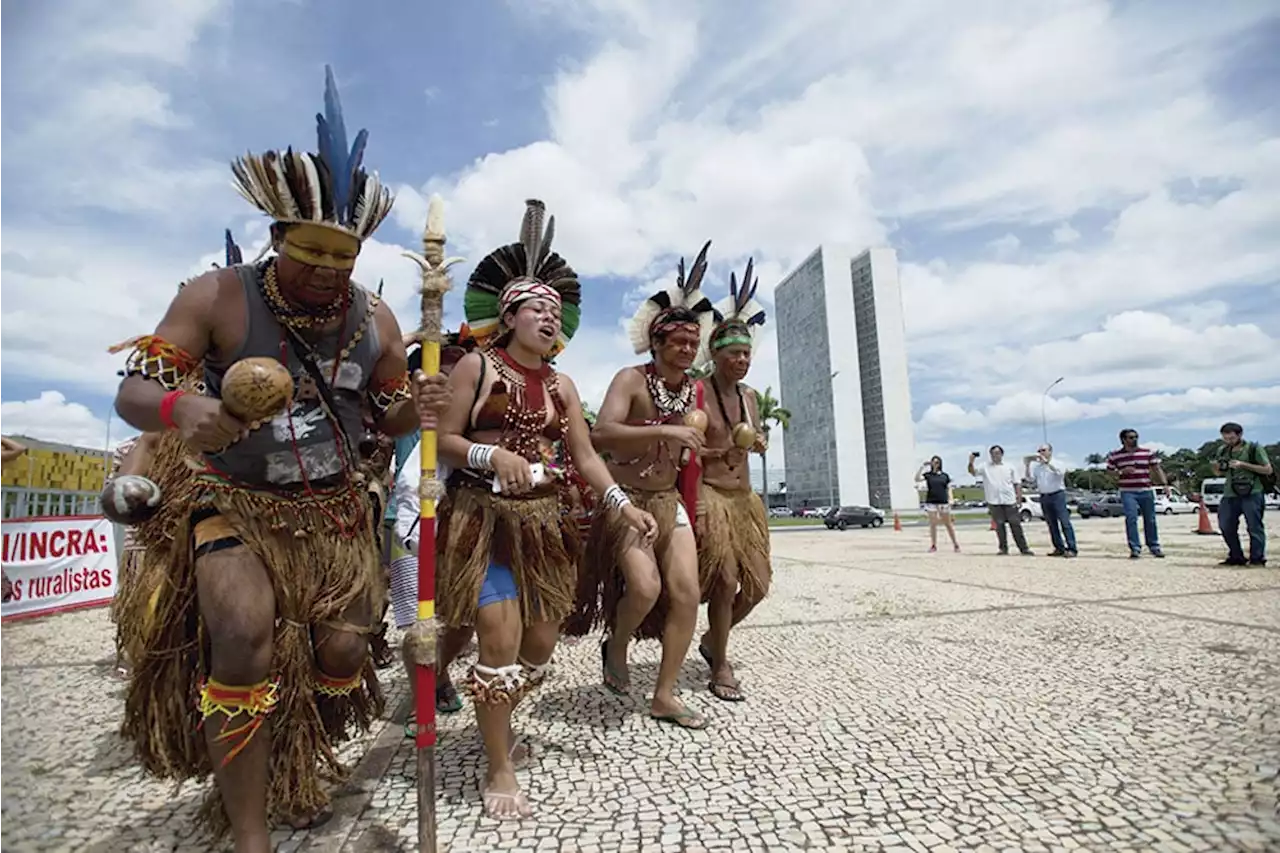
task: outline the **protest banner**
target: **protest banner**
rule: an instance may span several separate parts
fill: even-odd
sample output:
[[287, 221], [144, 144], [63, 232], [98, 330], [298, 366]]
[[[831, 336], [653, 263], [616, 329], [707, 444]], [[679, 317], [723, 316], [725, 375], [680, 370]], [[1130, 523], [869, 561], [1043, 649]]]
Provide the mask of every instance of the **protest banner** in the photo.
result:
[[32, 617], [109, 603], [115, 595], [117, 580], [117, 561], [112, 523], [103, 516], [70, 516], [4, 520], [3, 528], [3, 619]]

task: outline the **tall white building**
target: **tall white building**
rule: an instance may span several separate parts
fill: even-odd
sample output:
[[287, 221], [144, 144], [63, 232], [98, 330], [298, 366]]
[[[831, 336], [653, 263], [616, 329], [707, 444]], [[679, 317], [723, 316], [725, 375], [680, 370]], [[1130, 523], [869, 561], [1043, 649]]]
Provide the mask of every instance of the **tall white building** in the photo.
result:
[[793, 507], [860, 504], [890, 509], [914, 509], [919, 505], [913, 477], [919, 465], [915, 457], [902, 304], [895, 251], [886, 247], [867, 250], [852, 258], [835, 247], [820, 246], [779, 284], [774, 297], [779, 346], [781, 402], [793, 414], [786, 438], [786, 488]]

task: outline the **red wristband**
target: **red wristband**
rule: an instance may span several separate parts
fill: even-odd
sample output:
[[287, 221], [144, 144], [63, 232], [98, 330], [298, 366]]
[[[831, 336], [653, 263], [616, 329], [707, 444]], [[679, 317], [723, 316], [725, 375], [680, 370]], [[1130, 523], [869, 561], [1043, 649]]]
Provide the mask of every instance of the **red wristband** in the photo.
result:
[[163, 425], [168, 429], [177, 429], [177, 425], [173, 419], [173, 411], [178, 400], [188, 392], [180, 390], [175, 390], [166, 393], [161, 402], [159, 408], [159, 417]]

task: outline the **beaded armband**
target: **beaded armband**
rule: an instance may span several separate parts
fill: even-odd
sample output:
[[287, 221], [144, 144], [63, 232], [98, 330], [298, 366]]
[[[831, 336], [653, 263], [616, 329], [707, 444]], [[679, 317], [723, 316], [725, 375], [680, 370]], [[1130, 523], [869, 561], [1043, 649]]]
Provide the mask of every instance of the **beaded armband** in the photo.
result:
[[180, 390], [184, 379], [199, 365], [199, 360], [183, 349], [154, 335], [133, 338], [111, 347], [107, 352], [115, 354], [131, 348], [125, 370], [125, 376], [138, 375], [157, 382], [167, 391]]
[[368, 392], [368, 398], [371, 410], [375, 420], [381, 419], [391, 407], [400, 402], [412, 399], [409, 376], [407, 371], [399, 376], [371, 386]]

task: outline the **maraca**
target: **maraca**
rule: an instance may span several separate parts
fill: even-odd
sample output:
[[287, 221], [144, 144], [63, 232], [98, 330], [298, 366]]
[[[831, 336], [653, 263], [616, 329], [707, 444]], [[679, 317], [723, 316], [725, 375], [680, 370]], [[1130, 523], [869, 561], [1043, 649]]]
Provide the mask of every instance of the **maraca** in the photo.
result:
[[[692, 427], [705, 436], [709, 425], [709, 421], [706, 412], [701, 409], [695, 408], [685, 413], [683, 420], [684, 425]], [[680, 463], [681, 467], [688, 466], [691, 455], [689, 448], [685, 448], [681, 450], [680, 459]]]
[[294, 385], [292, 376], [279, 361], [268, 357], [251, 357], [235, 362], [225, 373], [221, 389], [221, 398], [228, 414], [248, 424], [255, 424], [268, 419], [284, 411], [292, 401]]
[[112, 521], [127, 526], [133, 525], [145, 521], [156, 513], [162, 496], [160, 487], [153, 481], [141, 475], [120, 475], [107, 481], [100, 496], [101, 507], [104, 515]]
[[757, 436], [756, 430], [750, 425], [746, 423], [740, 423], [735, 425], [732, 431], [731, 436], [733, 442], [736, 447], [746, 450], [751, 448], [756, 442]]

